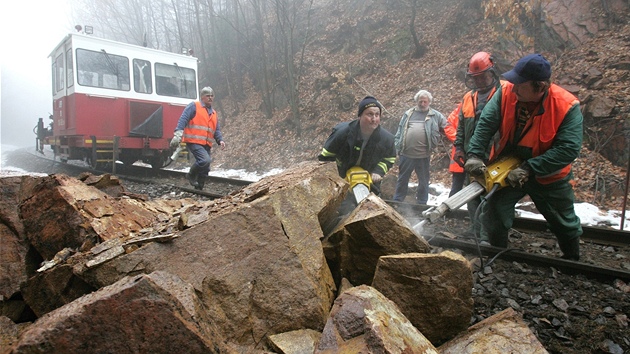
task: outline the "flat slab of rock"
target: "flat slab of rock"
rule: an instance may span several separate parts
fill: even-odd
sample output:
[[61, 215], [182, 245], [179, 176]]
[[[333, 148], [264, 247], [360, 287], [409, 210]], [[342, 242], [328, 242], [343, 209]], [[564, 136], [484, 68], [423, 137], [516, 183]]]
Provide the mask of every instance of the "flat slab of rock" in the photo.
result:
[[310, 329], [306, 329], [304, 330], [298, 330], [274, 335], [267, 337], [272, 349], [279, 354], [314, 354], [315, 348], [321, 337], [321, 333]]
[[507, 309], [484, 320], [468, 328], [467, 330], [438, 348], [441, 354], [474, 354], [478, 353], [491, 354], [518, 353], [521, 354], [544, 354], [548, 353], [523, 320], [521, 315], [511, 308]]

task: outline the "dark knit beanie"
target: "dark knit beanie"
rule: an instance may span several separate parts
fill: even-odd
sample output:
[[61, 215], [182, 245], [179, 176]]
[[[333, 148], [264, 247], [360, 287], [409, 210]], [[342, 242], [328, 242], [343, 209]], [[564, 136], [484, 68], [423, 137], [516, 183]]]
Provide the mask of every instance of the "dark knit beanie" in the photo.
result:
[[382, 112], [381, 106], [377, 99], [371, 96], [367, 96], [359, 103], [358, 110], [358, 115], [356, 116], [361, 116], [362, 113], [366, 108], [375, 107], [379, 108], [379, 112], [383, 113]]

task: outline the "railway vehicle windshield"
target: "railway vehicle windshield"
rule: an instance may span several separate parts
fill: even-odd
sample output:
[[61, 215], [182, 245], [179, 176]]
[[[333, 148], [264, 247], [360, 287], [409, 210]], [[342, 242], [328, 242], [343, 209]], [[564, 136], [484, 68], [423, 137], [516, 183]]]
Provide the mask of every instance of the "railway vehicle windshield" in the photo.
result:
[[177, 65], [172, 65], [160, 63], [155, 63], [156, 87], [156, 93], [159, 95], [173, 96], [192, 99], [196, 98], [196, 88], [195, 71], [189, 68], [183, 68]]
[[108, 54], [105, 50], [101, 50], [100, 52], [82, 49], [77, 49], [77, 53], [78, 83], [83, 86], [95, 87], [127, 91], [130, 90], [129, 59], [123, 56]]

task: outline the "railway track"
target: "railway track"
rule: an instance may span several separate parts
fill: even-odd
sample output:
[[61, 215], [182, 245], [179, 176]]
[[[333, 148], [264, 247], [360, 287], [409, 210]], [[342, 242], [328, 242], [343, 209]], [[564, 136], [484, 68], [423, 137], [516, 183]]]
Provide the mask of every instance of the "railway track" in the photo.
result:
[[[468, 225], [465, 219], [468, 215], [466, 210], [457, 210], [447, 214], [444, 218], [433, 224], [427, 224], [422, 234], [433, 247], [452, 248], [459, 249], [467, 253], [479, 255], [483, 265], [483, 259], [487, 257], [489, 265], [497, 256], [504, 260], [524, 263], [536, 266], [552, 267], [568, 274], [582, 274], [588, 277], [604, 281], [619, 279], [630, 281], [630, 271], [601, 265], [565, 260], [555, 256], [551, 257], [519, 249], [505, 249], [489, 246], [479, 245], [472, 239], [463, 236], [462, 229], [451, 231], [445, 225], [449, 220], [451, 224]], [[254, 182], [222, 177], [208, 176], [204, 190], [200, 191], [190, 188], [187, 183], [184, 172], [165, 169], [158, 170], [141, 166], [117, 164], [115, 173], [120, 179], [148, 185], [153, 184], [168, 185], [186, 192], [214, 199], [219, 198], [238, 190]], [[630, 232], [598, 227], [583, 226], [584, 233], [581, 238], [585, 246], [591, 244], [612, 246], [630, 251]], [[386, 200], [386, 202], [396, 210], [413, 225], [421, 221], [421, 215], [429, 206], [410, 204]], [[547, 231], [546, 223], [542, 220], [531, 219], [516, 217], [512, 228], [523, 234], [539, 233]], [[54, 171], [55, 164], [63, 164], [63, 168], [73, 171], [77, 175], [82, 172], [88, 172], [96, 174], [112, 172], [96, 171], [89, 167], [53, 161], [50, 156], [43, 156], [33, 151], [29, 154], [39, 159], [46, 159]], [[31, 172], [56, 173], [60, 172], [38, 171]]]
[[114, 174], [124, 181], [131, 181], [137, 183], [151, 185], [149, 184], [167, 185], [185, 192], [203, 196], [212, 199], [220, 198], [249, 184], [254, 183], [251, 181], [214, 176], [207, 176], [204, 189], [203, 191], [196, 190], [189, 185], [185, 176], [185, 172], [169, 169], [156, 169], [139, 165], [127, 165], [120, 163], [116, 164], [115, 169], [110, 167], [105, 170], [95, 169], [87, 164], [73, 161], [69, 162], [64, 162], [54, 159], [52, 155], [43, 155], [31, 149], [27, 149], [27, 153], [33, 158], [46, 161], [48, 163], [36, 164], [44, 168], [39, 171], [33, 171], [31, 172], [53, 173], [57, 173], [60, 169], [67, 170], [65, 173], [76, 176], [83, 172], [88, 172], [97, 175], [108, 173]]

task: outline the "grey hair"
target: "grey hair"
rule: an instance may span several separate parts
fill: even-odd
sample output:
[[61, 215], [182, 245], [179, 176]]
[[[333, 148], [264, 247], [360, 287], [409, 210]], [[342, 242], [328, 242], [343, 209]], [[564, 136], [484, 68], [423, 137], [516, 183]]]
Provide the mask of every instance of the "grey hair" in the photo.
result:
[[214, 92], [212, 88], [208, 86], [207, 86], [201, 89], [200, 96], [210, 95], [214, 95]]
[[422, 97], [426, 97], [428, 98], [430, 103], [432, 103], [433, 98], [430, 92], [429, 92], [425, 90], [420, 90], [415, 94], [414, 99], [415, 102], [418, 102], [419, 98]]

